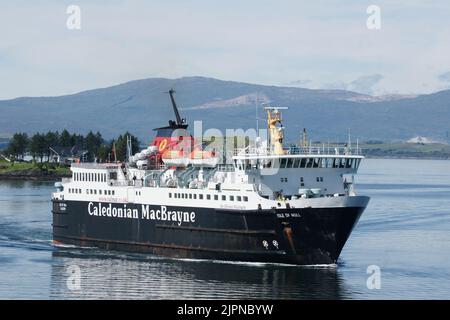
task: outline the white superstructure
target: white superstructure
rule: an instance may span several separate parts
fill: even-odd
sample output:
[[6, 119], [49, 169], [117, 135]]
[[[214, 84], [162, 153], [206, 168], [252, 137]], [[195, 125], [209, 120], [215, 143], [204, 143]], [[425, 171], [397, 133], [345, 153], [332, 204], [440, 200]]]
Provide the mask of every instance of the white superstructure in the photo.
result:
[[128, 163], [88, 164], [83, 163], [71, 165], [72, 177], [63, 181], [60, 190], [54, 194], [54, 198], [63, 200], [151, 204], [158, 205], [170, 204], [174, 206], [224, 208], [240, 210], [250, 210], [286, 207], [290, 208], [352, 206], [357, 200], [353, 184], [362, 156], [358, 148], [353, 150], [347, 146], [342, 148], [316, 147], [304, 145], [286, 148], [282, 145], [283, 129], [279, 109], [272, 108], [267, 110], [270, 137], [269, 141], [262, 142], [258, 139], [253, 145], [234, 150], [229, 164], [218, 164], [219, 156], [202, 151], [180, 156], [164, 153], [160, 163], [156, 166], [150, 164], [150, 157], [158, 154], [160, 148], [152, 146], [130, 157]]

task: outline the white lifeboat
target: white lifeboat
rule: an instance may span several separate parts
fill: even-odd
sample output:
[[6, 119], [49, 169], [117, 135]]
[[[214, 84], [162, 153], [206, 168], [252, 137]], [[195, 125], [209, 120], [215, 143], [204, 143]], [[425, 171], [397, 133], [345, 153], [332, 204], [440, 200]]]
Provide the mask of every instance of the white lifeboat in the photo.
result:
[[183, 152], [179, 151], [167, 150], [162, 156], [162, 161], [163, 161], [165, 165], [169, 166], [182, 167], [186, 167], [189, 163], [189, 158], [183, 156]]
[[206, 151], [196, 150], [191, 152], [188, 157], [184, 155], [182, 151], [166, 151], [162, 156], [162, 160], [165, 165], [179, 167], [185, 167], [190, 164], [194, 166], [203, 167], [214, 167], [219, 163], [219, 158], [212, 152]]
[[193, 151], [190, 156], [190, 162], [193, 166], [206, 167], [215, 167], [219, 162], [219, 157], [216, 156], [214, 152], [197, 150], [199, 151]]

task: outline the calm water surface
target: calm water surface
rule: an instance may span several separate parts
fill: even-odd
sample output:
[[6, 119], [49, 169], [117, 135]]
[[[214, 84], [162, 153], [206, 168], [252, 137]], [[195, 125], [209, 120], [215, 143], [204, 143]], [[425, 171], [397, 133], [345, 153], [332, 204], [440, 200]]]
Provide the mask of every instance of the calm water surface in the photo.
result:
[[[260, 264], [228, 263], [209, 261], [183, 261], [146, 255], [109, 252], [95, 249], [65, 248], [55, 248], [51, 243], [51, 218], [50, 193], [54, 190], [53, 183], [9, 181], [0, 181], [0, 298], [15, 299], [177, 299], [214, 298], [237, 299], [241, 298], [312, 299], [450, 299], [450, 161], [424, 160], [365, 160], [361, 166], [357, 189], [359, 193], [371, 196], [372, 200], [343, 250], [337, 267], [303, 267]], [[380, 266], [381, 273], [381, 289], [368, 289], [366, 283], [368, 277], [367, 270], [368, 265]], [[69, 277], [68, 268], [74, 265], [78, 266], [81, 273], [80, 290], [70, 290], [67, 285]]]

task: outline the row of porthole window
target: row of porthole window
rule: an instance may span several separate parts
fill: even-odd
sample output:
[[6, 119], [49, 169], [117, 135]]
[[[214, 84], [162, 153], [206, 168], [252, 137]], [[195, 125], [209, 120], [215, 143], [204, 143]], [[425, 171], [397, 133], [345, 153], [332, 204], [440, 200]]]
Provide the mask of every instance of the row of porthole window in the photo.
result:
[[[86, 194], [90, 194], [97, 195], [97, 194], [102, 195], [115, 195], [115, 191], [113, 190], [103, 190], [90, 189], [86, 189]], [[82, 189], [74, 188], [69, 188], [68, 191], [70, 193], [76, 194], [80, 194], [82, 193]]]
[[[281, 180], [279, 181], [284, 182], [288, 182], [288, 178], [287, 177], [283, 177], [279, 179]], [[324, 181], [323, 178], [324, 177], [316, 177], [316, 181], [318, 182], [322, 182]], [[302, 183], [304, 182], [304, 178], [302, 176], [300, 179], [301, 184]]]
[[106, 182], [107, 177], [106, 173], [93, 173], [85, 172], [87, 173], [79, 172], [74, 172], [73, 175], [73, 180], [76, 181], [82, 181], [101, 182]]
[[[169, 193], [169, 198], [184, 199], [192, 199], [196, 200], [197, 199], [202, 200], [206, 199], [207, 200], [219, 200], [219, 195], [204, 194], [200, 194], [182, 193]], [[221, 195], [220, 198], [223, 201], [233, 201], [242, 202], [240, 201], [248, 202], [248, 197], [246, 196], [237, 196], [231, 195], [227, 196], [225, 195]]]

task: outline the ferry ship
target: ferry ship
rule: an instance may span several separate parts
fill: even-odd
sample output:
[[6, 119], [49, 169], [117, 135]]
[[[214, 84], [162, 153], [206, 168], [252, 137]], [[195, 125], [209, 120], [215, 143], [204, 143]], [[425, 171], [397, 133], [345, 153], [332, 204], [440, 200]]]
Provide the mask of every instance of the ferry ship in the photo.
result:
[[266, 107], [268, 136], [265, 140], [258, 138], [241, 148], [234, 148], [230, 163], [224, 163], [220, 152], [203, 150], [187, 130], [186, 120], [181, 118], [173, 95], [174, 91], [170, 89], [170, 96], [176, 119], [167, 126], [156, 129], [156, 136], [149, 147], [134, 155], [129, 152], [127, 161], [120, 163], [75, 163], [71, 165], [72, 176], [56, 184], [57, 190], [52, 196], [53, 232], [54, 243], [153, 254], [179, 258], [291, 264], [302, 265], [335, 264], [347, 240], [369, 201], [368, 197], [355, 194], [354, 178], [363, 157], [358, 147], [331, 148], [323, 146], [314, 147], [304, 139], [297, 145], [288, 147], [283, 144], [284, 130], [280, 108]]

